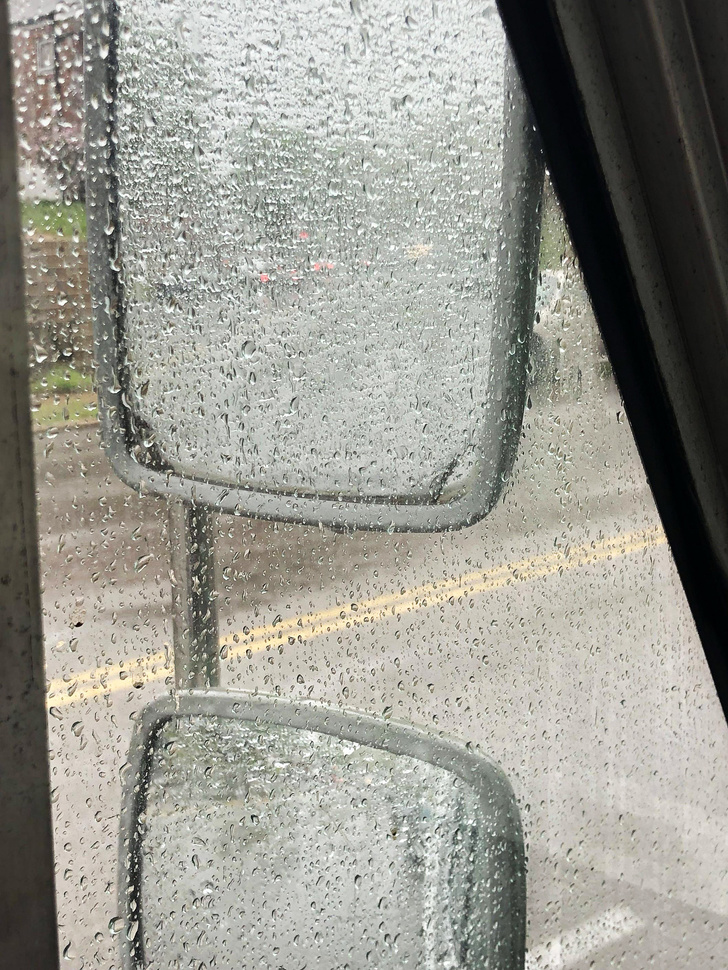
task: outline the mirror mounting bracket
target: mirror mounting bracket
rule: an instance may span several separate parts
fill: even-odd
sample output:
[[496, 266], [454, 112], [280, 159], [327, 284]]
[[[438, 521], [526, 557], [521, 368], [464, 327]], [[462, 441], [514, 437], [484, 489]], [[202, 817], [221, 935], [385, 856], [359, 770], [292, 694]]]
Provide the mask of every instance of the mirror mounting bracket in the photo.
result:
[[168, 505], [168, 525], [171, 555], [175, 684], [176, 689], [211, 688], [220, 684], [220, 665], [214, 555], [214, 514], [209, 508], [170, 498]]

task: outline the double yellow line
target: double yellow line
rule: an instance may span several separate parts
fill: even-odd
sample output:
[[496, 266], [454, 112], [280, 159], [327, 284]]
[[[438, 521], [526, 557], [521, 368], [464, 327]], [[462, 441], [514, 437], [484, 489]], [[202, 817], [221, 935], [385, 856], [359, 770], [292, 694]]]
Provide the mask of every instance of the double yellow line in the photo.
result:
[[[220, 647], [227, 660], [269, 649], [383, 621], [445, 604], [455, 605], [460, 601], [503, 587], [531, 581], [615, 558], [619, 558], [667, 543], [665, 536], [659, 525], [649, 528], [602, 539], [576, 547], [560, 549], [548, 554], [501, 565], [484, 571], [475, 571], [455, 578], [429, 583], [355, 603], [334, 607], [224, 636], [220, 640]], [[48, 686], [47, 703], [51, 714], [68, 705], [163, 680], [173, 675], [172, 655], [161, 651], [151, 655], [122, 663], [108, 665], [51, 681]]]

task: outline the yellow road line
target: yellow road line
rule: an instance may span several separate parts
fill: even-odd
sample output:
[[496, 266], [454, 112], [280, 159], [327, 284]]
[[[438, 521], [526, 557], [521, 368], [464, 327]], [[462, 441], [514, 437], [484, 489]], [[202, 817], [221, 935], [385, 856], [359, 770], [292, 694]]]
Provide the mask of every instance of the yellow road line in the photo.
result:
[[[667, 543], [660, 526], [656, 526], [535, 557], [529, 558], [446, 580], [431, 582], [356, 603], [342, 605], [223, 636], [220, 640], [221, 648], [226, 648], [227, 659], [233, 659], [298, 640], [309, 639], [442, 605], [507, 586], [530, 581], [618, 557], [622, 557]], [[51, 681], [48, 687], [48, 708], [59, 708], [81, 701], [161, 680], [173, 675], [169, 656], [162, 651], [146, 657], [85, 671], [66, 680], [62, 678]]]

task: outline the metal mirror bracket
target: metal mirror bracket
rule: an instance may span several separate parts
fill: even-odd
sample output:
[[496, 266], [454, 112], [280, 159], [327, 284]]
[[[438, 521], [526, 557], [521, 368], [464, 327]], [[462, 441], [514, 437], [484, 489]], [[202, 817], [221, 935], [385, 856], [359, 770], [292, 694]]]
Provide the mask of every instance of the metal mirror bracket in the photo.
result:
[[168, 505], [168, 521], [171, 555], [173, 610], [173, 630], [175, 685], [177, 689], [210, 688], [220, 684], [220, 662], [214, 562], [214, 514], [211, 509], [171, 498]]

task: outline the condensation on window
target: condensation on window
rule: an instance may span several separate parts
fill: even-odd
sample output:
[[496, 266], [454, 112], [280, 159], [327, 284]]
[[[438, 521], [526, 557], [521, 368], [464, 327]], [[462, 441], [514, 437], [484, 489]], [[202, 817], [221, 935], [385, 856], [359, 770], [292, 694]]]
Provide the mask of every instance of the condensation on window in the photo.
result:
[[[222, 687], [369, 713], [387, 723], [403, 721], [470, 746], [501, 766], [515, 793], [523, 824], [527, 861], [527, 968], [533, 969], [724, 967], [728, 913], [727, 776], [728, 732], [556, 201], [547, 184], [543, 207], [539, 278], [523, 425], [514, 469], [495, 509], [477, 526], [437, 535], [344, 532], [230, 516], [215, 517], [215, 591]], [[146, 703], [174, 689], [173, 591], [183, 580], [172, 569], [166, 500], [132, 491], [117, 478], [103, 452], [96, 409], [84, 198], [82, 18], [80, 6], [15, 3], [11, 9], [40, 534], [60, 946], [68, 969], [120, 966], [122, 949], [140, 932], [117, 893], [121, 797], [130, 776], [129, 741]], [[470, 4], [372, 6], [353, 0], [335, 12], [306, 5], [324, 30], [332, 19], [349, 17], [360, 57], [369, 37], [386, 64], [388, 42], [433, 16], [458, 25]], [[197, 935], [182, 957], [193, 959], [206, 919], [217, 920], [196, 867], [203, 862], [212, 882], [232, 867], [239, 886], [243, 867], [265, 850], [248, 842], [248, 855], [198, 845], [192, 832], [173, 862], [191, 875], [164, 889], [182, 906], [186, 886], [201, 886], [195, 918], [170, 924], [193, 926]], [[180, 134], [197, 146], [196, 180], [208, 196], [214, 139], [209, 115], [180, 117]], [[258, 37], [259, 67], [282, 62], [276, 44], [295, 8], [287, 3], [276, 15], [281, 21]], [[174, 374], [197, 339], [211, 343], [202, 315], [196, 335], [180, 330], [166, 346]], [[358, 915], [383, 954], [397, 945], [390, 921], [383, 918], [383, 941], [370, 899]], [[264, 204], [261, 216], [286, 225], [285, 247], [308, 244], [286, 206]], [[377, 855], [362, 831], [347, 846], [351, 879]], [[174, 22], [160, 41], [160, 61], [190, 41], [185, 22]], [[256, 924], [275, 964], [276, 904], [272, 901]], [[262, 811], [239, 789], [242, 839]], [[186, 244], [182, 230], [169, 236], [170, 281]], [[214, 395], [206, 403], [209, 422], [238, 421]], [[222, 304], [233, 301], [234, 273], [215, 270]], [[53, 42], [54, 75], [37, 71], [39, 45]], [[184, 292], [163, 293], [160, 320], [174, 317]], [[314, 936], [320, 916], [312, 908], [294, 916]], [[436, 965], [475, 966], [451, 947]], [[241, 25], [230, 12], [226, 35], [243, 50]], [[252, 371], [253, 352], [237, 346], [234, 365]], [[414, 232], [396, 242], [407, 249], [432, 242]], [[306, 84], [327, 70], [311, 52]], [[426, 137], [450, 145], [451, 129], [438, 131], [436, 119]], [[155, 17], [154, 4], [126, 2], [122, 8]], [[467, 37], [476, 64], [488, 65], [475, 36]], [[347, 168], [347, 191], [370, 184]], [[439, 857], [420, 853], [423, 879]], [[223, 28], [216, 23], [195, 41], [203, 46]], [[218, 80], [210, 88], [217, 110], [225, 110]], [[159, 4], [159, 23], [182, 3]], [[261, 193], [270, 172], [254, 163]], [[271, 92], [267, 109], [274, 122], [280, 106]], [[335, 873], [314, 853], [324, 881]], [[267, 264], [252, 265], [260, 290]], [[158, 108], [175, 109], [161, 87]], [[171, 156], [165, 178], [181, 172]], [[201, 730], [202, 758], [212, 753]], [[274, 316], [264, 326], [278, 340]], [[349, 196], [338, 196], [346, 218]]]

